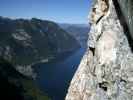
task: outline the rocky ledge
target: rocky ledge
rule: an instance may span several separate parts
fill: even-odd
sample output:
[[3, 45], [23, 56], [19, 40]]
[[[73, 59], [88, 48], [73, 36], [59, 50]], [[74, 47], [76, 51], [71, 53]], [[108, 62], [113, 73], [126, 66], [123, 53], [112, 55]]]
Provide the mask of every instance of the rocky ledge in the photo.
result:
[[[133, 5], [130, 4], [132, 4], [132, 0], [127, 0], [126, 4], [120, 0], [97, 0], [93, 6], [91, 11], [89, 15], [89, 20], [91, 25], [91, 29], [89, 35], [88, 45], [88, 49], [82, 60], [80, 65], [75, 74], [71, 82], [67, 95], [65, 99], [68, 100], [133, 100], [133, 60], [132, 43], [133, 45], [132, 38], [133, 31], [131, 29], [133, 21], [132, 16], [132, 11]], [[126, 7], [125, 9], [123, 8]]]

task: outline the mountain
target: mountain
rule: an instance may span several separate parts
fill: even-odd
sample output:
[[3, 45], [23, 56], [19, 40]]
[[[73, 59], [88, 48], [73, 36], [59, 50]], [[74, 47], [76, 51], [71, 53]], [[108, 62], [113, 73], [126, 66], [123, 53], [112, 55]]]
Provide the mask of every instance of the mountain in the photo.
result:
[[71, 35], [76, 38], [76, 40], [80, 43], [82, 47], [86, 47], [87, 45], [88, 35], [90, 28], [89, 30], [89, 25], [85, 24], [59, 24], [61, 28], [63, 28], [65, 30]]
[[0, 81], [1, 79], [0, 88], [0, 100], [50, 100], [50, 99], [45, 93], [41, 92], [33, 82], [34, 81], [21, 74], [17, 71], [15, 69], [12, 64], [8, 62], [2, 58], [0, 58]]
[[1, 56], [10, 61], [14, 64], [18, 66], [24, 66], [31, 65], [37, 62], [41, 61], [45, 62], [49, 60], [50, 59], [54, 58], [58, 55], [64, 52], [69, 52], [78, 49], [80, 46], [76, 40], [75, 38], [68, 34], [68, 32], [67, 32], [61, 28], [55, 23], [51, 21], [42, 20], [34, 18], [30, 19], [32, 20], [22, 19], [12, 19], [1, 17], [0, 18], [0, 56]]
[[32, 67], [33, 64], [40, 62], [47, 62], [52, 59], [56, 59], [56, 56], [60, 55], [63, 53], [68, 52], [72, 52], [75, 50], [80, 48], [80, 45], [74, 37], [69, 34], [59, 26], [55, 23], [51, 21], [42, 20], [34, 18], [30, 19], [31, 20], [23, 19], [12, 19], [8, 18], [0, 17], [0, 81], [1, 79], [0, 92], [1, 92], [0, 97], [1, 100], [51, 100], [50, 98], [37, 87], [33, 80], [36, 76]]

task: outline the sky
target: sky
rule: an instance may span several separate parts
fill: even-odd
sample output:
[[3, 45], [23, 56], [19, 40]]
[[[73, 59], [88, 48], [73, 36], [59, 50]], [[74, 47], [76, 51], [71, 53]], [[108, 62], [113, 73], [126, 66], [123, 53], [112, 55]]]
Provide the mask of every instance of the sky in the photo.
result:
[[90, 0], [0, 0], [0, 16], [8, 17], [13, 18], [29, 18], [27, 19], [34, 17], [39, 18], [45, 20], [49, 20], [61, 23], [78, 23], [82, 24], [87, 23], [87, 17], [89, 12], [90, 4], [91, 6]]

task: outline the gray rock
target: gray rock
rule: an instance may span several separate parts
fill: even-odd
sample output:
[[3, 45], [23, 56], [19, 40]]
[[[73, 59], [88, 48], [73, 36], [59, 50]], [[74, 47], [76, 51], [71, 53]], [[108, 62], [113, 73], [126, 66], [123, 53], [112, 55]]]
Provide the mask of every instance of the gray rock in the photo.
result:
[[[97, 1], [92, 9], [89, 20], [92, 26], [91, 25], [91, 30], [89, 34], [88, 47], [88, 49], [81, 62], [81, 63], [72, 80], [66, 96], [66, 100], [133, 100], [133, 55], [130, 42], [127, 36], [127, 34], [131, 35], [131, 31], [130, 26], [126, 20], [126, 24], [127, 23], [130, 30], [130, 31], [126, 33], [119, 17], [120, 16], [118, 12], [116, 4], [117, 0], [98, 0]], [[118, 0], [120, 2], [118, 3], [121, 7], [121, 10], [123, 11], [123, 7], [125, 7], [126, 3], [122, 2], [122, 0]], [[127, 10], [127, 12], [126, 11], [122, 12], [123, 13], [123, 16], [128, 16], [128, 14], [126, 15], [125, 13], [129, 12], [131, 12], [131, 10]], [[129, 19], [125, 18], [128, 20], [132, 21], [131, 24], [133, 21]], [[131, 6], [127, 8], [132, 8], [132, 4]], [[130, 18], [132, 14], [129, 14]], [[128, 0], [129, 4], [130, 0]]]

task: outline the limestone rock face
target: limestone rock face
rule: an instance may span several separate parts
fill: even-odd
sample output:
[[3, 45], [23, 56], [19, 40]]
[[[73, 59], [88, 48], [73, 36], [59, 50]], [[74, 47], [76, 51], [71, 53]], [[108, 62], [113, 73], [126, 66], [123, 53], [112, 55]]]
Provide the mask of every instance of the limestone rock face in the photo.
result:
[[[69, 87], [67, 97], [66, 95], [66, 100], [133, 100], [133, 55], [132, 51], [131, 46], [129, 43], [129, 37], [127, 37], [127, 34], [132, 37], [131, 33], [127, 33], [131, 31], [130, 30], [126, 32], [122, 21], [124, 21], [124, 19], [120, 19], [121, 13], [119, 13], [117, 8], [116, 3], [117, 0], [97, 0], [92, 9], [92, 10], [89, 15], [89, 19], [91, 26], [91, 30], [89, 34], [88, 47], [88, 49], [81, 62], [81, 63], [74, 76]], [[125, 23], [127, 23], [127, 27], [129, 27], [127, 21], [124, 22]], [[123, 7], [119, 9], [123, 11]], [[121, 1], [123, 0], [119, 0], [117, 1]], [[129, 9], [128, 12], [130, 12]]]

